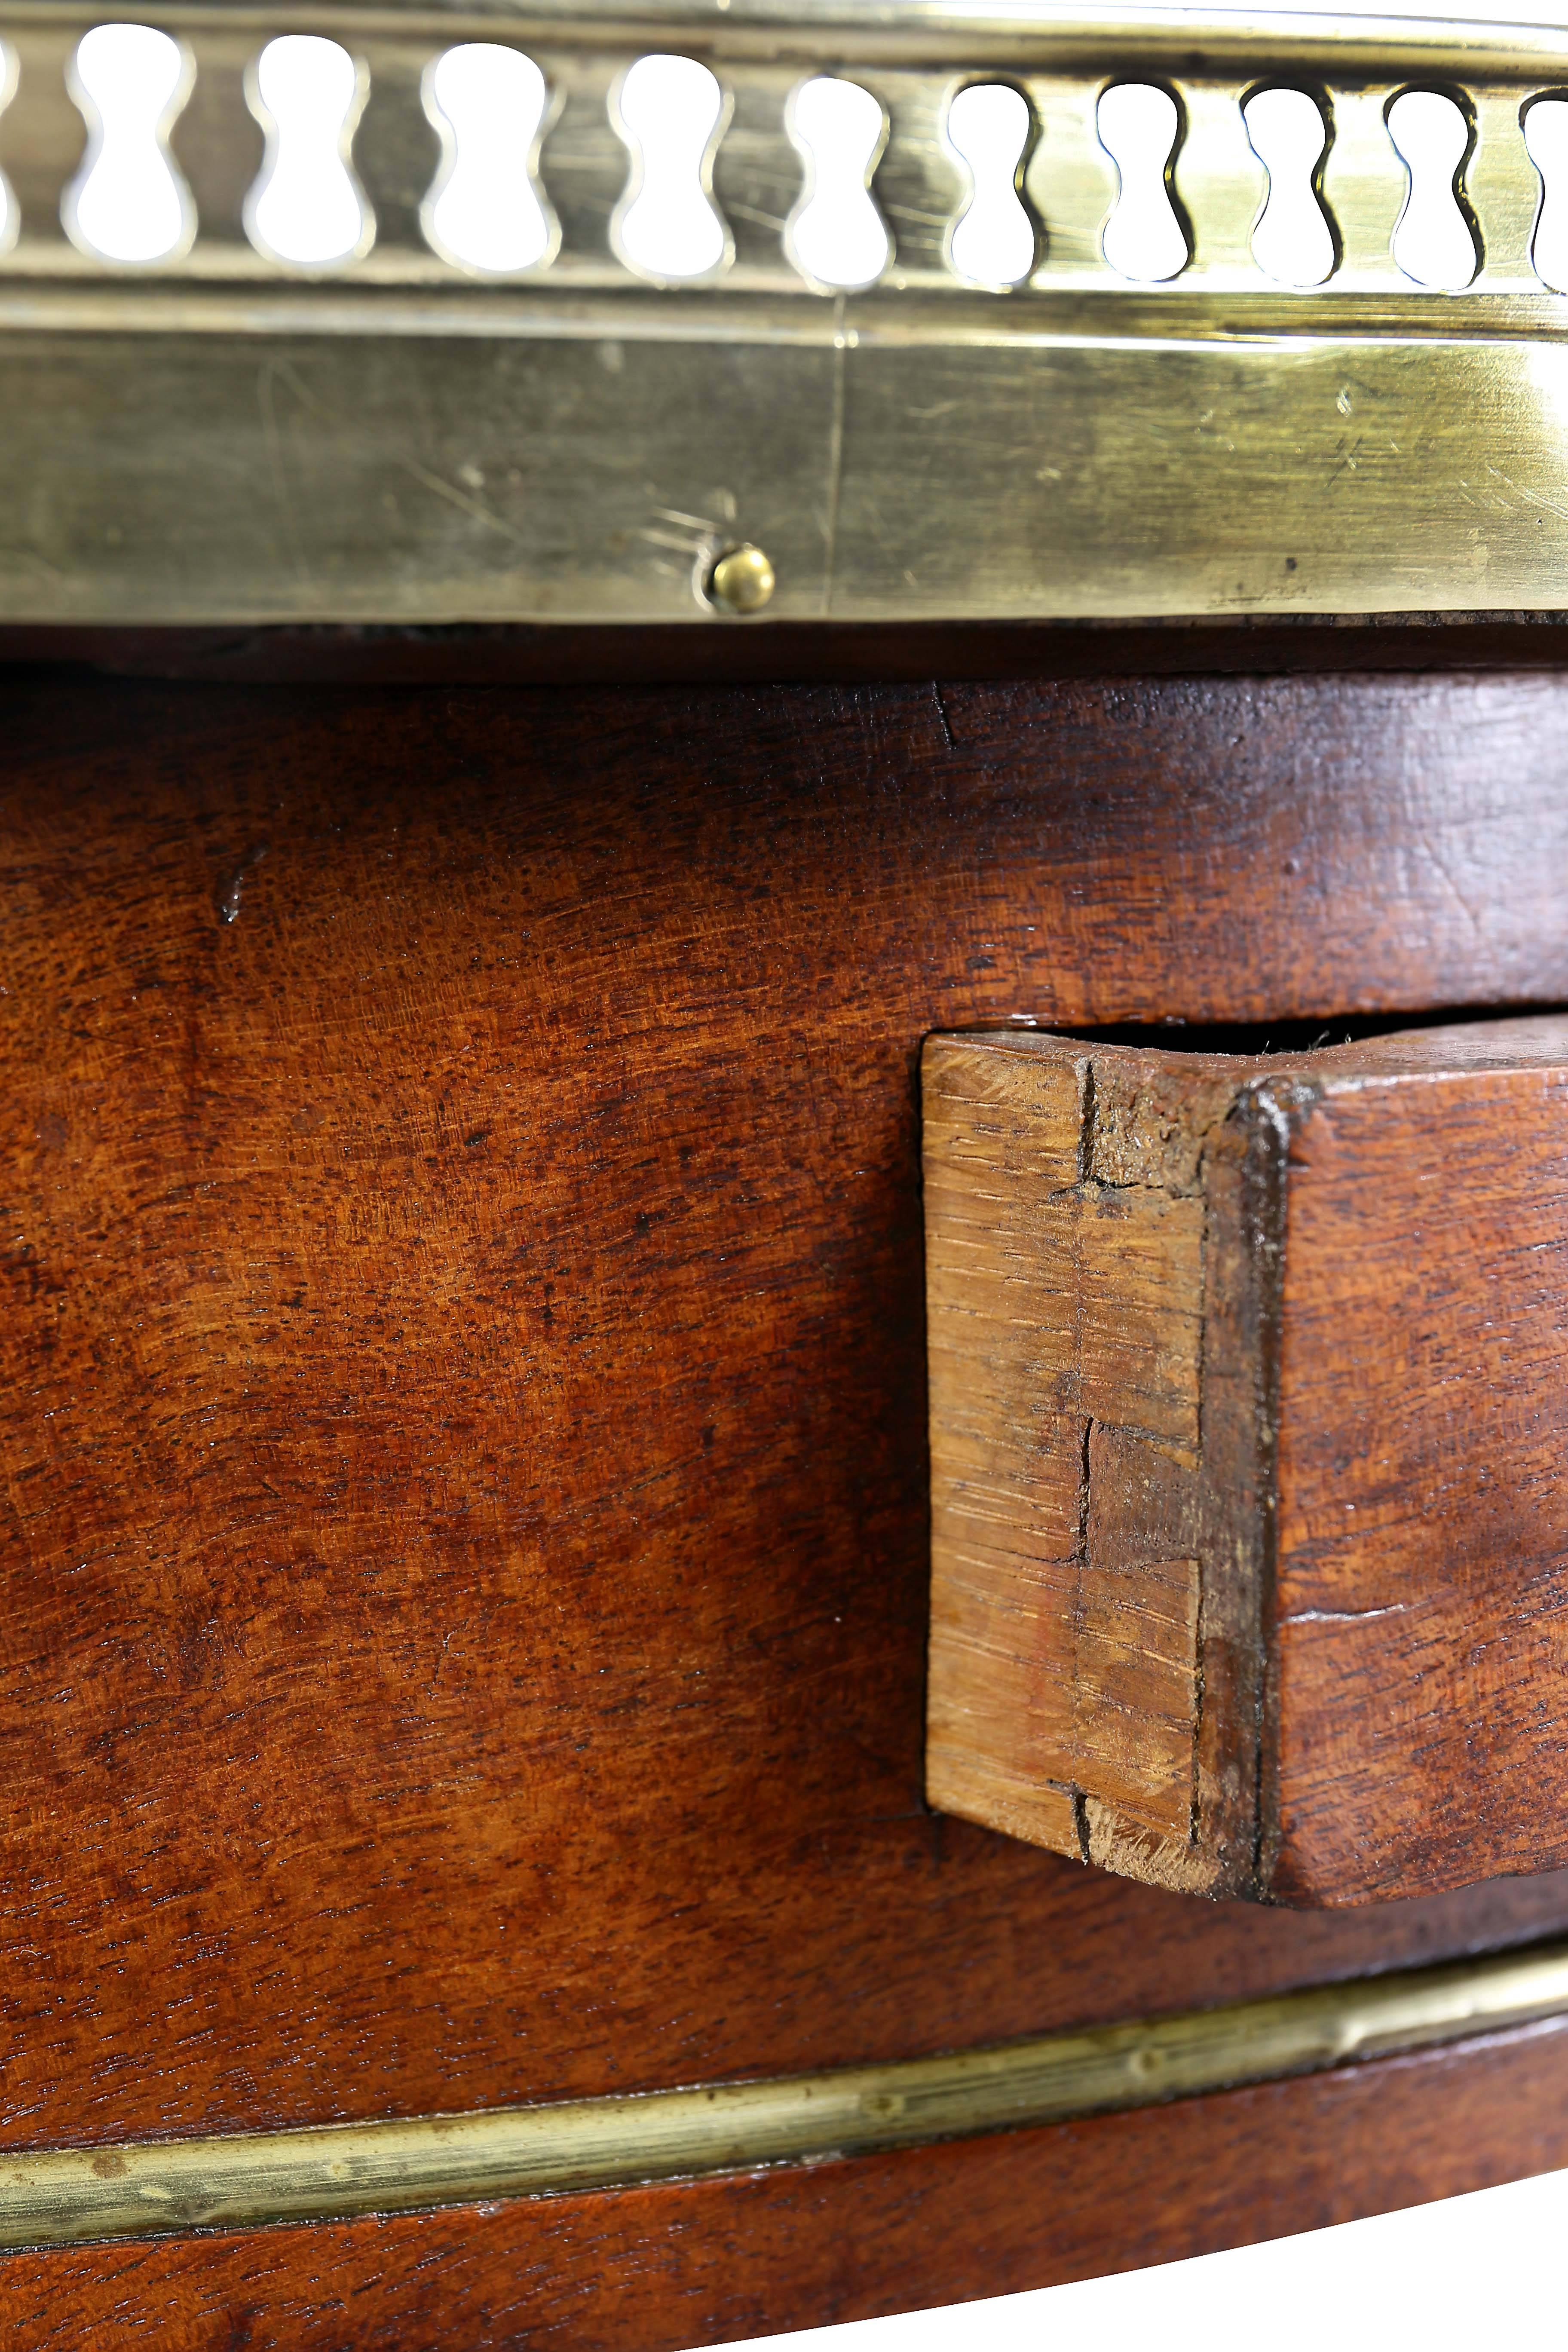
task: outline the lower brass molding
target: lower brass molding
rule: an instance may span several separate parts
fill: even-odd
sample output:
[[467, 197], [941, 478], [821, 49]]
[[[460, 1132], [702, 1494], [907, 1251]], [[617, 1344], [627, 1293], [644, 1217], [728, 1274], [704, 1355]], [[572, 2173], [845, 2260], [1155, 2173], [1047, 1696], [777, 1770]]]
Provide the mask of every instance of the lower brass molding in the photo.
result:
[[1077, 2118], [1394, 2055], [1532, 2023], [1568, 2021], [1568, 1943], [1500, 1957], [1326, 1987], [1206, 2011], [932, 2058], [785, 2078], [471, 2113], [208, 2138], [45, 2151], [0, 2157], [0, 2246], [10, 2250], [217, 2227], [235, 2229], [594, 2189], [807, 2162]]

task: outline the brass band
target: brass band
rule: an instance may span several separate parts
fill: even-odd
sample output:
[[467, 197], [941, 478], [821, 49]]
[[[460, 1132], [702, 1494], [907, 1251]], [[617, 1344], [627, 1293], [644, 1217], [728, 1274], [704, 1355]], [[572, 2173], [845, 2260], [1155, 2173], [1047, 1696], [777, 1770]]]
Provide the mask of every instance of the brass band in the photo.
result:
[[241, 2228], [592, 2189], [815, 2161], [1052, 2123], [1300, 2074], [1547, 2021], [1568, 2021], [1568, 1943], [1472, 1962], [1338, 1984], [1217, 2009], [930, 2058], [809, 2075], [471, 2113], [200, 2139], [49, 2150], [0, 2157], [0, 2246], [15, 2249], [215, 2227]]
[[[175, 5], [159, 16], [187, 60], [187, 93], [166, 142], [188, 197], [189, 236], [153, 265], [118, 267], [68, 228], [88, 131], [68, 89], [89, 13], [0, 4], [0, 403], [1, 624], [666, 624], [766, 631], [774, 624], [1555, 611], [1568, 605], [1568, 516], [1560, 493], [1568, 410], [1568, 295], [1527, 118], [1568, 86], [1568, 38], [1507, 27], [1156, 11], [1096, 22], [981, 5], [868, 10], [837, 0], [689, 0], [689, 5], [469, 7]], [[442, 163], [426, 80], [451, 44], [479, 37], [526, 52], [551, 94], [535, 175], [554, 228], [535, 266], [485, 277], [432, 242], [425, 213]], [[351, 54], [365, 93], [352, 154], [368, 219], [363, 246], [330, 268], [286, 266], [247, 230], [264, 137], [247, 82], [269, 37], [327, 34]], [[701, 63], [724, 92], [710, 172], [723, 253], [707, 276], [676, 285], [640, 270], [615, 227], [634, 173], [616, 97], [637, 58], [658, 49]], [[807, 169], [791, 131], [793, 96], [814, 73], [856, 81], [880, 110], [887, 133], [868, 186], [888, 230], [888, 264], [874, 283], [836, 289], [808, 274], [791, 238]], [[956, 95], [1000, 77], [1025, 97], [1033, 126], [1016, 191], [1037, 236], [1034, 267], [1006, 287], [966, 280], [953, 243], [970, 186], [946, 127]], [[1120, 274], [1106, 240], [1120, 186], [1096, 110], [1115, 81], [1159, 82], [1181, 123], [1169, 181], [1191, 241], [1186, 264], [1158, 284]], [[1397, 260], [1408, 176], [1388, 124], [1402, 94], [1447, 91], [1469, 125], [1459, 193], [1474, 232], [1475, 276], [1457, 291], [1415, 281]], [[1319, 190], [1336, 258], [1314, 287], [1278, 284], [1258, 259], [1268, 177], [1243, 116], [1260, 83], [1308, 91], [1326, 129]], [[717, 567], [739, 546], [766, 563], [773, 592], [743, 609], [711, 593]]]

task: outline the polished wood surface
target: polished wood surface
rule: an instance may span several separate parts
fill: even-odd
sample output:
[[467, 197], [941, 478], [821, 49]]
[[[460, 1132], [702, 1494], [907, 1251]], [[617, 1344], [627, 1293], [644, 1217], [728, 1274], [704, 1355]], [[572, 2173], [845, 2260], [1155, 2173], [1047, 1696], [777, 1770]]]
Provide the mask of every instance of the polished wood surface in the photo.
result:
[[0, 2320], [30, 2352], [157, 2347], [157, 2352], [517, 2352], [542, 2345], [581, 2352], [630, 2352], [744, 2339], [790, 2326], [826, 2325], [1064, 2283], [1346, 2221], [1568, 2164], [1568, 2036], [1560, 2028], [1061, 2126], [816, 2167], [669, 2187], [508, 2203], [340, 2224], [214, 2234], [11, 2257], [0, 2264]]
[[[1004, 1023], [1268, 1022], [1568, 999], [1568, 806], [1557, 780], [1563, 689], [1551, 676], [782, 689], [363, 690], [11, 679], [1, 781], [10, 1306], [0, 1327], [7, 1553], [0, 1719], [9, 1761], [5, 2143], [26, 2147], [470, 2106], [900, 2056], [1226, 1998], [1512, 1940], [1568, 1923], [1568, 1879], [1548, 1876], [1335, 1919], [1186, 1902], [927, 1812], [921, 1796], [928, 1528], [916, 1060], [930, 1030]], [[742, 2326], [824, 2310], [777, 2274]], [[1128, 2216], [1100, 2226], [1102, 2263], [1137, 2238]], [[962, 2290], [934, 2244], [920, 2294]]]
[[928, 1794], [953, 1811], [1171, 1887], [1332, 1905], [1424, 1893], [1568, 1860], [1557, 1785], [1568, 1726], [1561, 1622], [1568, 1568], [1562, 1342], [1568, 1297], [1568, 1019], [1554, 1016], [1406, 1031], [1300, 1055], [1186, 1055], [1008, 1033], [928, 1040], [922, 1070], [933, 1540]]
[[1278, 1777], [1263, 1797], [1271, 1842], [1263, 1866], [1290, 1900], [1385, 1897], [1500, 1872], [1531, 1872], [1568, 1858], [1563, 1782], [1568, 1658], [1568, 1391], [1563, 1374], [1568, 1309], [1568, 1022], [1487, 1025], [1323, 1055], [1309, 1077], [1321, 1091], [1292, 1108], [1281, 1315], [1273, 1738], [1264, 1744]]

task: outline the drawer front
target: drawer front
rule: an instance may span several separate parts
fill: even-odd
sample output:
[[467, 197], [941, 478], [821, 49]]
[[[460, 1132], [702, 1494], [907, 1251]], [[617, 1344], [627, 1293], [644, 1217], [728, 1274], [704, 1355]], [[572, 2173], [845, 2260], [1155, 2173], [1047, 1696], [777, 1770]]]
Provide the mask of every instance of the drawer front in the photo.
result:
[[1330, 1905], [1424, 1893], [1568, 1859], [1568, 1825], [1556, 1790], [1568, 1724], [1568, 1492], [1562, 1467], [1568, 1430], [1568, 1021], [1556, 1017], [1408, 1032], [1297, 1056], [1186, 1055], [1010, 1034], [932, 1039], [923, 1059], [933, 1513], [930, 1788], [934, 1801], [1160, 1885]]

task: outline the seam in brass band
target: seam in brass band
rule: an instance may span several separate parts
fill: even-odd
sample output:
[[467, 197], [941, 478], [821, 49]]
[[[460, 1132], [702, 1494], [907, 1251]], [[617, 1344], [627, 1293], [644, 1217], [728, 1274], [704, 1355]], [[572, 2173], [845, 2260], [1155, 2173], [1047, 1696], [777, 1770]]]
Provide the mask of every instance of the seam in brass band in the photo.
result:
[[240, 2228], [617, 2187], [842, 2157], [1078, 2118], [1402, 2053], [1531, 2023], [1568, 2021], [1568, 1943], [1489, 1959], [1328, 1986], [1258, 2001], [936, 2057], [793, 2077], [470, 2113], [170, 2142], [147, 2142], [0, 2156], [0, 2246], [10, 2250], [216, 2227]]

